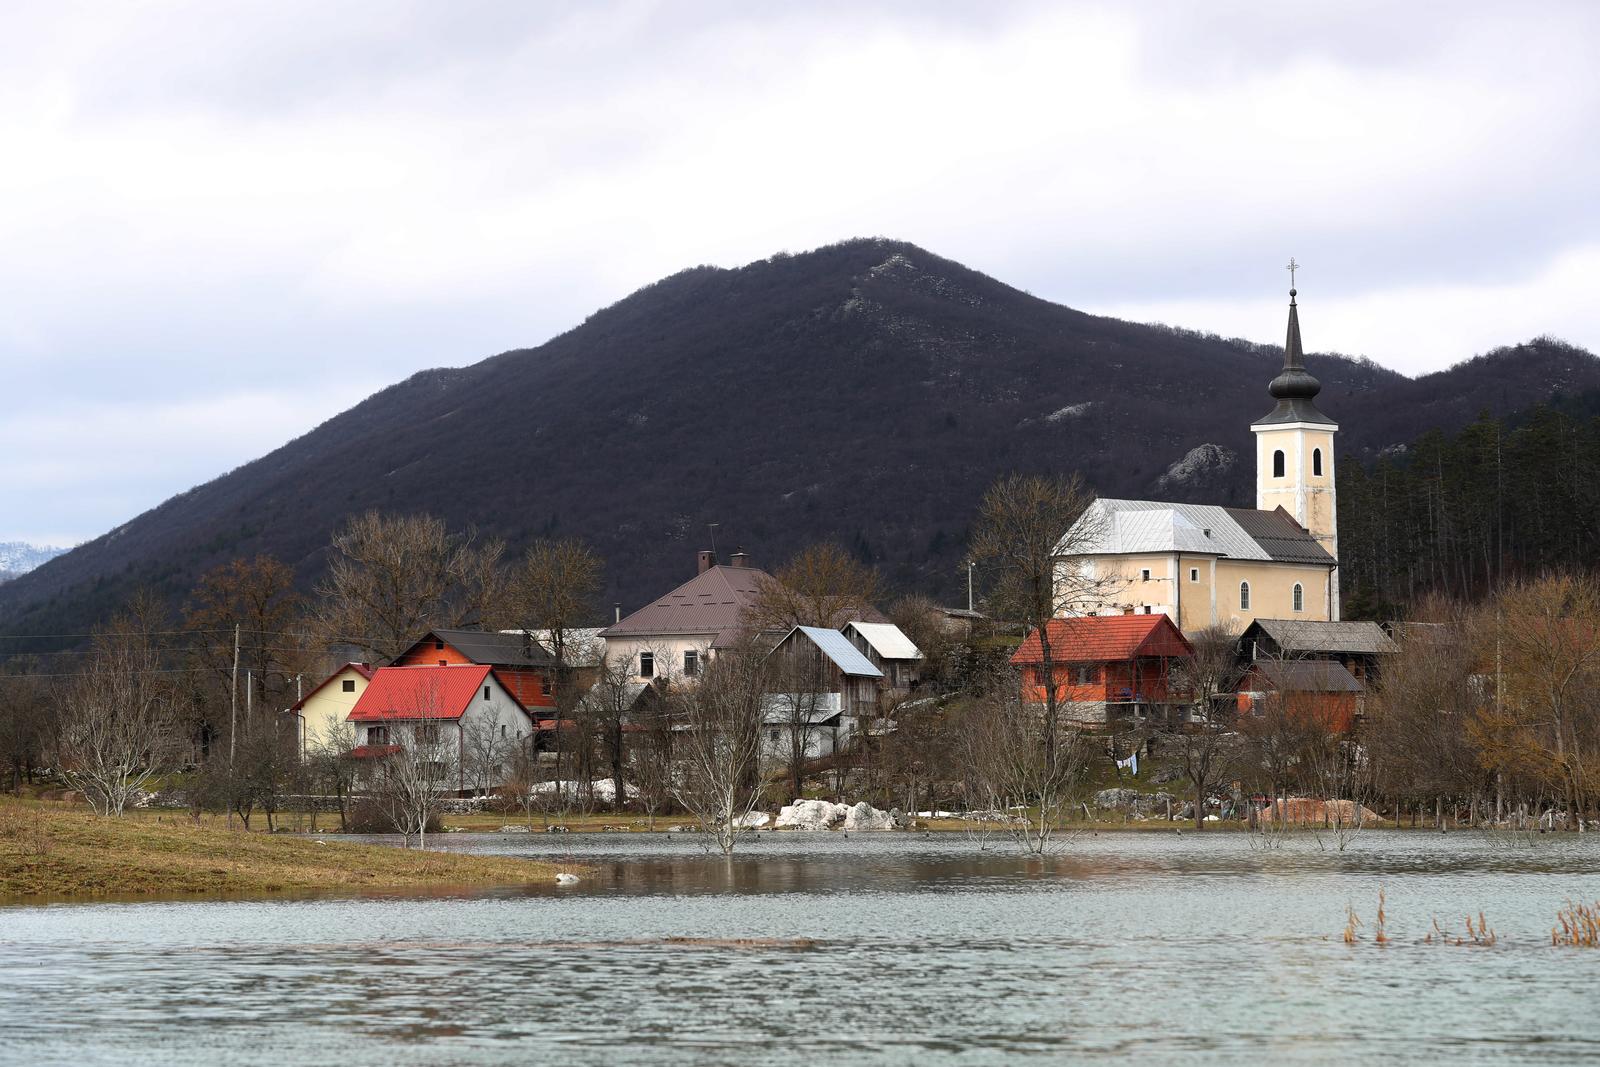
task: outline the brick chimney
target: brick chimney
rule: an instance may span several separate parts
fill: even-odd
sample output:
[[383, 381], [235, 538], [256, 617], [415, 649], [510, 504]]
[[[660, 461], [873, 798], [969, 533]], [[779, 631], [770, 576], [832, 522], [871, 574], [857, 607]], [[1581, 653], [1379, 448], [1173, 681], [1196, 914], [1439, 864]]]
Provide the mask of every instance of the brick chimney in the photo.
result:
[[714, 552], [709, 550], [701, 550], [698, 554], [698, 567], [697, 574], [703, 574], [712, 567], [716, 565], [716, 557]]
[[739, 568], [745, 568], [749, 566], [749, 555], [741, 550], [732, 554], [730, 562], [732, 567]]

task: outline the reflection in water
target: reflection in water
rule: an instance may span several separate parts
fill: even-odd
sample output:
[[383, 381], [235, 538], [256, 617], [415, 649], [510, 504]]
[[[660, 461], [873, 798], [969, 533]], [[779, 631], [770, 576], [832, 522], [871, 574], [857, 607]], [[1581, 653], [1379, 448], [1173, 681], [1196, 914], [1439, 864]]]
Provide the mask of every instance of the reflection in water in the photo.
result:
[[[1343, 855], [1301, 840], [1274, 852], [1252, 852], [1241, 835], [1100, 834], [1040, 860], [955, 837], [770, 835], [731, 858], [707, 856], [680, 835], [450, 836], [442, 844], [457, 849], [561, 858], [590, 869], [582, 883], [447, 897], [0, 908], [0, 1060], [36, 1063], [510, 1063], [1002, 1063], [1019, 1058], [1142, 1058], [1160, 1062], [1577, 1061], [1600, 1051], [1600, 1026], [1590, 1002], [1600, 959], [1548, 946], [1548, 929], [1563, 898], [1600, 899], [1600, 843], [1568, 836], [1515, 850], [1490, 849], [1471, 835], [1368, 833]], [[1502, 938], [1493, 950], [1446, 949], [1420, 944], [1436, 915], [1448, 926], [1482, 908]], [[1345, 945], [1338, 938], [1348, 904], [1371, 921], [1380, 885], [1387, 892], [1391, 946]]]

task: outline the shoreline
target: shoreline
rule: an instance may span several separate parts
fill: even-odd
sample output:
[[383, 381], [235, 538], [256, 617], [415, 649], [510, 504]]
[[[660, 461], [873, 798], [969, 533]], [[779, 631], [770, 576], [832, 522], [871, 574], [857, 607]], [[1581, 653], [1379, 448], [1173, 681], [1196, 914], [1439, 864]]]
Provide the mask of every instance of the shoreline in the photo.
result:
[[566, 865], [520, 858], [475, 856], [338, 840], [345, 835], [249, 832], [195, 823], [182, 813], [131, 814], [120, 819], [98, 816], [80, 805], [0, 798], [0, 904], [171, 898], [229, 898], [479, 889], [551, 884]]

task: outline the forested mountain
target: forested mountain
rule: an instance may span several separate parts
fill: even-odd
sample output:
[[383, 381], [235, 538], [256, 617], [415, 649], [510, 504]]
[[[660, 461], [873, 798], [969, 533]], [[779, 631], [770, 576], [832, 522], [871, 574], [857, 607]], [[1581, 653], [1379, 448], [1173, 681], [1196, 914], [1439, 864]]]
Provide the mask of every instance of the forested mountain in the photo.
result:
[[[507, 352], [465, 368], [423, 372], [385, 390], [263, 458], [175, 498], [0, 589], [0, 625], [14, 631], [75, 632], [142, 585], [178, 601], [202, 571], [236, 556], [272, 553], [292, 565], [307, 585], [320, 573], [330, 531], [353, 511], [428, 511], [507, 539], [514, 548], [544, 534], [583, 534], [608, 560], [609, 599], [630, 609], [686, 577], [713, 521], [723, 550], [742, 545], [759, 565], [773, 565], [813, 539], [835, 539], [880, 567], [891, 587], [956, 596], [968, 524], [981, 491], [1000, 472], [1082, 470], [1102, 493], [1251, 504], [1254, 462], [1248, 424], [1271, 406], [1265, 387], [1282, 360], [1279, 347], [1097, 317], [1046, 302], [907, 243], [868, 238], [730, 269], [695, 267], [644, 288], [538, 348]], [[1566, 392], [1600, 389], [1600, 360], [1557, 343], [1536, 342], [1413, 380], [1369, 362], [1313, 354], [1309, 366], [1325, 385], [1318, 404], [1341, 423], [1345, 471], [1432, 426], [1455, 433], [1484, 409], [1501, 416]], [[1319, 327], [1314, 293], [1302, 297], [1304, 335], [1314, 349]], [[1282, 336], [1282, 319], [1260, 323], [1260, 337]]]
[[30, 571], [67, 551], [67, 549], [48, 546], [40, 546], [18, 541], [0, 542], [0, 582], [8, 581]]
[[1472, 597], [1495, 587], [1503, 577], [1533, 576], [1545, 571], [1583, 571], [1595, 568], [1600, 552], [1600, 391], [1560, 397], [1505, 419], [1486, 414], [1455, 434], [1432, 430], [1407, 447], [1396, 447], [1366, 467], [1351, 463], [1339, 472], [1340, 557], [1349, 614], [1387, 617], [1420, 594], [1430, 592]]

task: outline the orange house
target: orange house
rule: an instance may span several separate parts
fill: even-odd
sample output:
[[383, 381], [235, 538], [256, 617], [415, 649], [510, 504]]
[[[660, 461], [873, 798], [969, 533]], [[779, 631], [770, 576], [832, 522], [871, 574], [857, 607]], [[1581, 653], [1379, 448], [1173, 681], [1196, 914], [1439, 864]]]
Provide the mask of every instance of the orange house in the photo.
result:
[[[1171, 685], [1173, 663], [1193, 657], [1193, 647], [1165, 613], [1143, 615], [1069, 617], [1051, 620], [1047, 628], [1056, 698], [1074, 721], [1107, 724], [1122, 720], [1182, 721], [1182, 708], [1188, 696]], [[1033, 630], [1009, 660], [1022, 671], [1022, 696], [1025, 703], [1044, 704], [1047, 698], [1043, 645], [1037, 630]]]
[[519, 703], [539, 718], [536, 709], [553, 709], [556, 705], [553, 656], [530, 634], [523, 632], [503, 633], [448, 629], [435, 629], [426, 634], [391, 663], [394, 667], [483, 665], [493, 667], [496, 678]]
[[1290, 715], [1318, 725], [1332, 733], [1345, 734], [1357, 723], [1364, 686], [1342, 663], [1329, 660], [1258, 660], [1251, 664], [1238, 686], [1238, 708], [1240, 715], [1263, 716], [1275, 700]]

